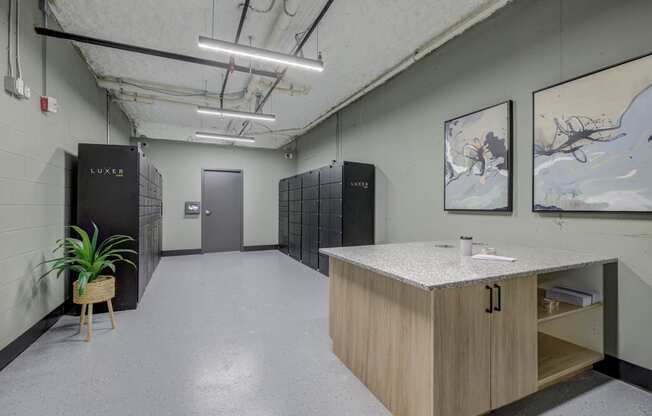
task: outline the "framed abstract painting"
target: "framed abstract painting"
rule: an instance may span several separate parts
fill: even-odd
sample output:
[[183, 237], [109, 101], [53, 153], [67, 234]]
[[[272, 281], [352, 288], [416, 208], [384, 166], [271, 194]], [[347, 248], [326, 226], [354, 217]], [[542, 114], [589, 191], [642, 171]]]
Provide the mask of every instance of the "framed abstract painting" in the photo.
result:
[[625, 213], [652, 212], [652, 55], [647, 55], [533, 92], [533, 212], [616, 212]]
[[445, 156], [444, 209], [448, 211], [512, 211], [512, 101], [507, 101], [450, 120], [445, 122]]

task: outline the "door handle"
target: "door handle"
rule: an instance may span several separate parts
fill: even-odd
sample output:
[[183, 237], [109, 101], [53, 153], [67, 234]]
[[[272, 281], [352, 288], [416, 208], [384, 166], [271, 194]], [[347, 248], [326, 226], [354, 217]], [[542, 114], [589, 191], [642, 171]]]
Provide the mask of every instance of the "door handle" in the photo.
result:
[[489, 308], [488, 308], [485, 310], [486, 312], [492, 314], [494, 310], [493, 295], [493, 288], [490, 286], [488, 285], [487, 284], [485, 288], [489, 291]]
[[211, 211], [207, 209], [206, 211], [205, 209], [205, 214], [206, 216], [210, 216], [212, 213]]
[[498, 305], [493, 310], [499, 312], [502, 311], [502, 303], [501, 290], [501, 286], [497, 284], [494, 284], [494, 286], [497, 290], [498, 298]]

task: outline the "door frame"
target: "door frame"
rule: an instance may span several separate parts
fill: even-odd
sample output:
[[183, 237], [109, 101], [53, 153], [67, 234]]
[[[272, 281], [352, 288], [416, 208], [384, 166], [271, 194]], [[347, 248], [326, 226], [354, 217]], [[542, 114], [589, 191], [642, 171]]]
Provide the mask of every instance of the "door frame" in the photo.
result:
[[202, 255], [205, 253], [203, 243], [203, 220], [204, 216], [205, 172], [219, 172], [240, 173], [241, 208], [240, 223], [240, 251], [243, 251], [244, 217], [244, 170], [242, 169], [207, 168], [201, 168], [201, 202], [200, 215], [201, 219], [200, 224], [200, 242]]

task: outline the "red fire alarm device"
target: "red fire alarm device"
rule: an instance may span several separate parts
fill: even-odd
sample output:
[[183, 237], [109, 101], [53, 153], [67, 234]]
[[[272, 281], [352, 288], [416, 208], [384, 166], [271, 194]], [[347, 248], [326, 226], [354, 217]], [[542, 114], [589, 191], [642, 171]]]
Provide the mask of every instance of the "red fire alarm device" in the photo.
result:
[[42, 112], [53, 113], [57, 113], [58, 111], [58, 106], [57, 101], [54, 97], [41, 96], [40, 99], [40, 108]]

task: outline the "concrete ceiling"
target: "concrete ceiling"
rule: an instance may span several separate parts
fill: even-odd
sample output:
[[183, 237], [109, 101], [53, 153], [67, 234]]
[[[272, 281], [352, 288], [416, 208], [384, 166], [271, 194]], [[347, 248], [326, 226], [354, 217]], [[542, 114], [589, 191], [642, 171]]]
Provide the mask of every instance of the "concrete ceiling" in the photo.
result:
[[[316, 31], [303, 49], [305, 57], [316, 58], [321, 51], [326, 71], [319, 73], [290, 69], [262, 112], [278, 114], [276, 123], [252, 123], [244, 134], [256, 137], [256, 143], [244, 146], [280, 148], [344, 105], [373, 88], [420, 57], [504, 6], [510, 0], [335, 0]], [[243, 122], [197, 115], [195, 103], [218, 106], [217, 98], [225, 75], [224, 70], [89, 45], [77, 44], [103, 87], [110, 89], [136, 127], [136, 134], [156, 139], [187, 140], [199, 129], [238, 134]], [[216, 1], [213, 24], [213, 0], [50, 0], [51, 9], [64, 30], [89, 36], [228, 62], [229, 56], [200, 49], [197, 45], [198, 36], [203, 35], [229, 41], [234, 40], [242, 9], [242, 1]], [[288, 53], [296, 44], [295, 35], [306, 30], [318, 15], [326, 0], [286, 0], [286, 6], [292, 17], [285, 13], [283, 0], [277, 0], [269, 12], [261, 13], [271, 5], [273, 0], [251, 0], [254, 9], [248, 11], [240, 42]], [[253, 112], [257, 92], [266, 93], [273, 79], [232, 72], [226, 90], [225, 107]], [[284, 67], [237, 58], [235, 64], [280, 72]]]

